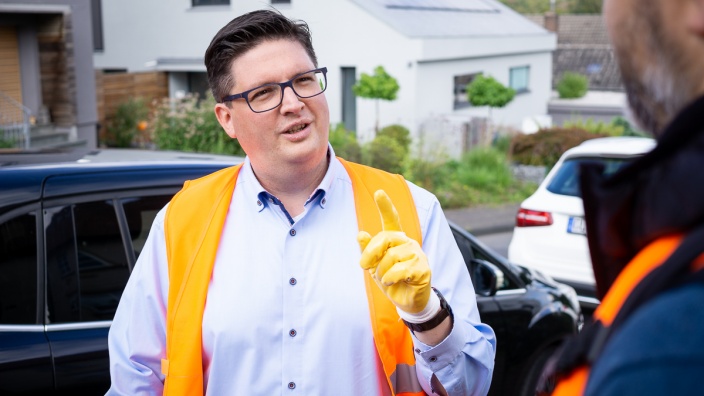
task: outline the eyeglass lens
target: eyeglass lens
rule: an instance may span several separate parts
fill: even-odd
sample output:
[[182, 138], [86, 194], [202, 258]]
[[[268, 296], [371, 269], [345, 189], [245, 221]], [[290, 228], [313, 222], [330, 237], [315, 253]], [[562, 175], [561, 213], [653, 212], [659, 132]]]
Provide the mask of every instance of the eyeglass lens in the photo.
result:
[[[258, 112], [270, 110], [280, 105], [283, 99], [282, 88], [280, 84], [266, 84], [248, 93], [247, 100], [252, 110]], [[304, 98], [315, 96], [323, 92], [326, 88], [326, 80], [324, 74], [320, 71], [313, 71], [296, 76], [291, 82], [291, 85], [295, 94], [299, 97]]]

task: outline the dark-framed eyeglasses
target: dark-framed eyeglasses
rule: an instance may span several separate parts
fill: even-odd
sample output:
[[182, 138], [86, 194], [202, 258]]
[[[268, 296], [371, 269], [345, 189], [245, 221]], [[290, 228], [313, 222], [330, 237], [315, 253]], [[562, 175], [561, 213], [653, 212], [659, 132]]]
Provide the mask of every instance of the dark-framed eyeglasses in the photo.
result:
[[316, 96], [324, 92], [327, 86], [327, 81], [326, 76], [327, 70], [326, 66], [298, 74], [288, 81], [281, 83], [270, 83], [236, 94], [226, 96], [221, 99], [221, 103], [227, 102], [243, 98], [253, 112], [260, 113], [272, 110], [278, 107], [282, 102], [284, 89], [289, 86], [295, 94], [300, 98], [308, 98]]

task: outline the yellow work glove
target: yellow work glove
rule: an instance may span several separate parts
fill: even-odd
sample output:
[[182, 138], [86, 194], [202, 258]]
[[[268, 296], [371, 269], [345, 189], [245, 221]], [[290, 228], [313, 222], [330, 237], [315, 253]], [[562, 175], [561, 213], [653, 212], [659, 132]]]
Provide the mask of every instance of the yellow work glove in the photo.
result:
[[360, 231], [357, 237], [362, 251], [360, 266], [364, 269], [369, 271], [372, 277], [389, 299], [395, 304], [398, 309], [411, 314], [417, 314], [425, 309], [431, 294], [431, 273], [426, 256], [417, 241], [409, 237], [402, 231], [397, 211], [387, 194], [383, 190], [379, 190], [373, 194], [382, 220], [382, 231], [372, 238], [368, 232]]

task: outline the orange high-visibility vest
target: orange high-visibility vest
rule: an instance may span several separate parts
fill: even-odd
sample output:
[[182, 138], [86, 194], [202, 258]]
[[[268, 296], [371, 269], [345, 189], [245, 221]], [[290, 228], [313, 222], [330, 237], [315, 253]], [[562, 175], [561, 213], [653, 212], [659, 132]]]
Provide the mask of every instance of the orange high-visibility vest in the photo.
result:
[[[162, 372], [165, 376], [164, 395], [202, 395], [204, 391], [202, 357], [202, 319], [209, 283], [222, 231], [241, 164], [185, 183], [183, 189], [174, 196], [167, 209], [164, 226], [170, 283], [166, 319], [166, 356], [162, 361]], [[361, 271], [364, 275], [374, 340], [390, 389], [394, 395], [425, 395], [417, 378], [412, 339], [409, 331], [400, 320], [395, 307], [371, 278], [369, 271]], [[359, 229], [374, 235], [383, 229], [373, 195], [376, 190], [384, 189], [392, 200], [399, 214], [404, 232], [422, 245], [422, 235], [414, 202], [407, 184], [403, 177], [340, 159], [352, 181]]]
[[[684, 235], [679, 234], [660, 238], [651, 243], [637, 254], [621, 272], [592, 316], [595, 321], [601, 321], [604, 327], [610, 327], [629, 296], [640, 282], [649, 274], [655, 270], [667, 260], [682, 242]], [[560, 379], [551, 396], [579, 396], [584, 394], [589, 377], [590, 369], [589, 365], [582, 365], [573, 370], [569, 375]], [[689, 266], [692, 272], [704, 269], [704, 254], [702, 254]]]

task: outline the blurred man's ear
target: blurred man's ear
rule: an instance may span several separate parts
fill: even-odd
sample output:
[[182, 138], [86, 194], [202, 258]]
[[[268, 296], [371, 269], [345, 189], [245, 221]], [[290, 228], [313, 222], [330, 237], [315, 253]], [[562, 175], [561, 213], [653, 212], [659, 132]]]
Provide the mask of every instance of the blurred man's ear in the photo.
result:
[[236, 135], [232, 121], [232, 117], [231, 110], [226, 104], [222, 103], [217, 103], [214, 109], [216, 117], [219, 123], [230, 137], [234, 139], [236, 138]]
[[704, 38], [704, 0], [688, 0], [689, 9], [687, 13], [686, 21], [688, 29], [693, 33], [698, 35]]

